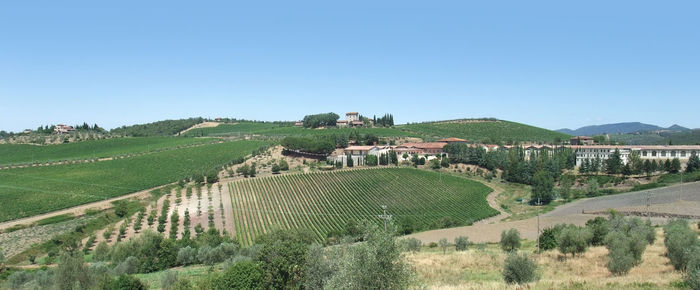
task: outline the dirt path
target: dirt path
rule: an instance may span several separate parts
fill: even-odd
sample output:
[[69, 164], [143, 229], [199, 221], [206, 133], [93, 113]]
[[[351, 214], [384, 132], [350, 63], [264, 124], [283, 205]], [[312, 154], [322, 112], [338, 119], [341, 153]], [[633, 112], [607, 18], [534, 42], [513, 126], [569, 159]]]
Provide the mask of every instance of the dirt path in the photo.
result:
[[75, 216], [79, 216], [84, 215], [86, 210], [90, 209], [97, 210], [105, 210], [113, 207], [112, 202], [120, 200], [134, 198], [143, 199], [147, 198], [152, 190], [161, 188], [171, 184], [167, 184], [144, 190], [125, 195], [104, 200], [85, 204], [52, 212], [14, 220], [0, 223], [0, 231], [10, 227], [21, 224], [28, 225], [47, 218], [65, 214], [72, 214]]
[[[608, 209], [624, 209], [644, 207], [649, 199], [651, 213], [667, 210], [671, 213], [695, 213], [700, 212], [700, 191], [700, 182], [683, 184], [683, 189], [678, 185], [650, 190], [615, 195], [584, 199], [573, 202], [560, 206], [554, 210], [539, 217], [539, 230], [563, 223], [579, 225], [584, 225], [587, 220], [600, 216], [608, 216], [604, 212]], [[425, 243], [436, 242], [443, 238], [453, 241], [457, 236], [467, 236], [471, 242], [498, 242], [502, 231], [514, 228], [520, 231], [521, 237], [532, 240], [537, 239], [538, 219], [535, 217], [523, 220], [491, 223], [479, 223], [469, 226], [427, 231], [404, 236], [419, 239]], [[651, 217], [651, 221], [656, 224], [663, 223], [668, 219], [664, 217]]]
[[494, 190], [488, 194], [486, 198], [489, 206], [499, 211], [499, 214], [495, 216], [481, 220], [475, 223], [475, 225], [484, 224], [490, 224], [498, 222], [510, 216], [510, 214], [502, 209], [496, 198], [505, 190], [502, 187], [493, 185], [492, 184], [482, 183], [492, 188]]
[[[174, 135], [177, 136], [183, 134], [191, 130], [201, 128], [205, 128], [216, 127], [220, 125], [222, 123], [216, 122], [202, 122], [184, 130]], [[234, 124], [236, 123], [231, 123]]]

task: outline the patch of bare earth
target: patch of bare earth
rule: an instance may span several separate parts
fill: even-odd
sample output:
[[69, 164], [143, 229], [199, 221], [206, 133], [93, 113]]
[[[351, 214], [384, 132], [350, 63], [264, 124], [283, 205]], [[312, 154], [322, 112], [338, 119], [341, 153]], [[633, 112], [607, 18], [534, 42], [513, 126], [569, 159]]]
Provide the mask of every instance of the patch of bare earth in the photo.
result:
[[621, 289], [640, 288], [640, 285], [652, 284], [661, 289], [670, 287], [671, 282], [681, 280], [681, 274], [673, 269], [664, 255], [665, 251], [661, 229], [657, 229], [657, 240], [644, 251], [641, 264], [634, 267], [626, 276], [614, 276], [606, 269], [607, 251], [606, 247], [591, 247], [585, 254], [572, 258], [571, 256], [565, 257], [556, 250], [535, 254], [532, 248], [526, 250], [538, 265], [538, 272], [541, 276], [538, 281], [521, 286], [506, 284], [502, 278], [501, 273], [506, 254], [495, 245], [490, 245], [480, 250], [474, 247], [462, 252], [455, 252], [452, 247], [445, 255], [441, 250], [423, 248], [422, 252], [406, 254], [408, 259], [414, 266], [422, 288], [435, 289], [558, 289], [566, 288], [581, 289]]

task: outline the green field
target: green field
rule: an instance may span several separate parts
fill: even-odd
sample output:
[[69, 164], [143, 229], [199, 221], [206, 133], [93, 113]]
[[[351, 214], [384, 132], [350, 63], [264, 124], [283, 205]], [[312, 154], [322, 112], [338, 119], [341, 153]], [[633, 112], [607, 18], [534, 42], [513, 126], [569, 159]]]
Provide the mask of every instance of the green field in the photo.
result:
[[212, 142], [212, 139], [190, 138], [162, 137], [135, 137], [133, 138], [117, 138], [97, 140], [91, 140], [79, 142], [62, 144], [41, 146], [24, 144], [0, 144], [0, 165], [7, 164], [29, 163], [94, 158], [110, 157], [120, 155], [162, 150], [167, 148], [171, 148], [205, 142]]
[[295, 174], [249, 179], [229, 183], [236, 223], [236, 235], [242, 244], [249, 245], [253, 243], [256, 236], [265, 233], [274, 227], [287, 228], [307, 228], [314, 232], [320, 240], [325, 238], [328, 232], [341, 229], [348, 219], [360, 220], [364, 219], [378, 221], [377, 215], [382, 213], [381, 205], [386, 205], [388, 211], [396, 220], [411, 219], [427, 228], [435, 221], [448, 217], [464, 223], [482, 219], [498, 213], [487, 204], [485, 197], [492, 190], [483, 184], [458, 177], [439, 174], [435, 172], [406, 168], [353, 170], [300, 174]]
[[497, 142], [509, 143], [526, 141], [539, 142], [552, 142], [568, 140], [570, 136], [565, 134], [545, 129], [509, 121], [498, 120], [494, 121], [476, 122], [468, 120], [454, 120], [448, 121], [420, 123], [403, 125], [398, 127], [403, 130], [425, 136], [429, 136], [435, 139], [449, 137], [454, 137], [466, 139], [470, 141], [486, 143], [499, 143]]
[[0, 222], [35, 215], [82, 204], [106, 199], [170, 183], [194, 174], [200, 174], [209, 170], [250, 154], [254, 150], [267, 143], [259, 141], [235, 141], [166, 151], [129, 158], [91, 163], [0, 170]]
[[373, 134], [379, 137], [420, 137], [420, 135], [413, 133], [400, 130], [393, 128], [338, 128], [316, 129], [311, 129], [300, 127], [286, 126], [282, 126], [272, 123], [261, 123], [243, 122], [235, 124], [222, 124], [216, 127], [194, 129], [187, 132], [185, 136], [235, 136], [253, 134], [268, 136], [321, 136], [339, 134], [347, 134], [356, 131], [360, 134]]

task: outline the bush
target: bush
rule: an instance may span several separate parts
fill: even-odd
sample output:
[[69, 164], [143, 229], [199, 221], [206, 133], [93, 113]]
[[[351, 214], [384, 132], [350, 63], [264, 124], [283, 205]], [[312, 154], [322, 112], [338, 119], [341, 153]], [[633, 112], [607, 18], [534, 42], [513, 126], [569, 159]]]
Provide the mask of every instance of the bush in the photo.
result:
[[139, 262], [137, 258], [133, 256], [130, 256], [125, 260], [115, 267], [114, 271], [115, 275], [130, 274], [134, 274], [138, 272], [139, 266]]
[[630, 249], [631, 238], [621, 232], [615, 231], [608, 234], [605, 241], [609, 252], [606, 266], [613, 275], [623, 275], [628, 273], [635, 264], [635, 259]]
[[527, 255], [523, 254], [519, 254], [512, 252], [514, 253], [509, 254], [504, 263], [504, 268], [502, 274], [505, 281], [510, 284], [516, 283], [518, 284], [522, 284], [534, 281], [538, 278], [536, 274], [537, 265]]
[[700, 289], [700, 245], [696, 245], [691, 252], [691, 256], [688, 262], [684, 278], [685, 282], [690, 288], [695, 290]]
[[406, 249], [413, 252], [416, 252], [420, 251], [422, 245], [422, 241], [419, 240], [415, 238], [410, 238], [406, 240]]
[[455, 250], [458, 251], [463, 251], [467, 249], [468, 243], [468, 238], [464, 236], [460, 236], [456, 238], [455, 239]]
[[592, 237], [590, 241], [591, 245], [596, 246], [604, 245], [606, 236], [609, 230], [608, 227], [608, 220], [603, 217], [597, 217], [587, 221], [586, 224], [586, 228], [590, 229], [591, 233], [592, 233]]
[[262, 289], [263, 271], [259, 264], [249, 261], [242, 261], [236, 263], [227, 269], [218, 277], [214, 278], [213, 285], [213, 289]]
[[132, 276], [128, 275], [122, 275], [117, 278], [112, 280], [107, 280], [100, 285], [100, 289], [107, 290], [120, 290], [124, 289], [137, 290], [144, 290], [148, 287], [138, 279]]
[[521, 245], [520, 240], [520, 234], [518, 230], [512, 228], [507, 231], [504, 230], [501, 235], [500, 246], [503, 251], [510, 252], [519, 249]]
[[109, 251], [109, 247], [106, 242], [102, 241], [97, 246], [94, 252], [93, 259], [96, 261], [105, 261], [108, 259]]
[[178, 274], [176, 271], [172, 271], [168, 270], [162, 275], [161, 280], [161, 289], [167, 290], [174, 289], [178, 281]]
[[443, 251], [443, 255], [445, 253], [448, 245], [449, 245], [448, 242], [446, 238], [444, 238], [440, 240], [439, 243]]
[[23, 285], [32, 280], [33, 278], [31, 274], [31, 273], [24, 271], [16, 271], [18, 272], [13, 272], [7, 279], [9, 285], [11, 289], [21, 289]]
[[557, 238], [557, 242], [559, 251], [565, 255], [571, 253], [573, 258], [577, 254], [584, 253], [587, 249], [589, 243], [593, 235], [589, 229], [573, 226], [567, 226], [561, 230]]
[[557, 241], [557, 237], [561, 231], [564, 225], [556, 225], [549, 228], [545, 228], [540, 235], [539, 240], [540, 246], [540, 250], [546, 251], [551, 250], [557, 248], [558, 244]]
[[195, 249], [189, 246], [187, 246], [178, 250], [177, 263], [181, 265], [185, 266], [193, 264], [197, 262], [197, 249]]
[[689, 225], [687, 221], [682, 219], [676, 219], [668, 222], [668, 224], [664, 227], [665, 237], [666, 235], [665, 243], [667, 250], [667, 256], [676, 270], [685, 270], [688, 263], [691, 257], [691, 249], [698, 244], [697, 234], [689, 228]]
[[439, 245], [438, 244], [434, 242], [430, 242], [428, 245], [429, 248], [435, 248]]

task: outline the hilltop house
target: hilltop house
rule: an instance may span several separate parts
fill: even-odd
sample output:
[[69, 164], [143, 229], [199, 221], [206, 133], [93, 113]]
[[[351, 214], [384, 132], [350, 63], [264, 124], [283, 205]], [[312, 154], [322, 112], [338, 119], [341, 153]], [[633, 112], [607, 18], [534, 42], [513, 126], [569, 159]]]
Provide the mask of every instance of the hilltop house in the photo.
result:
[[577, 137], [572, 137], [570, 140], [570, 144], [573, 145], [593, 145], [595, 142], [593, 138], [585, 136], [575, 136]]
[[59, 124], [54, 127], [54, 131], [57, 135], [58, 134], [66, 133], [71, 132], [76, 130], [72, 126], [61, 124]]

